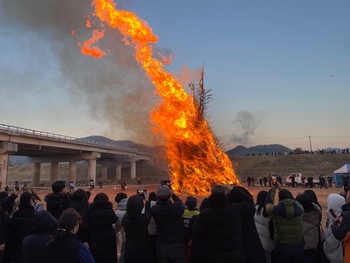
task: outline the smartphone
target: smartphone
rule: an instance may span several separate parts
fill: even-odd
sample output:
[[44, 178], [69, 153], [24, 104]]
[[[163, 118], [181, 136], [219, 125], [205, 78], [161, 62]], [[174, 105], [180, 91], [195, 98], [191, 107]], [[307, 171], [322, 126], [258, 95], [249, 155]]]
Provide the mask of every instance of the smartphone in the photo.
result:
[[333, 218], [336, 218], [337, 217], [333, 209], [329, 209], [329, 211]]
[[74, 188], [75, 186], [73, 181], [70, 181], [69, 186], [70, 188]]
[[19, 181], [15, 181], [15, 190], [18, 191], [19, 191], [20, 187], [19, 188], [20, 182]]
[[144, 199], [145, 199], [145, 193], [147, 193], [147, 190], [143, 189], [138, 189], [136, 192], [136, 194]]

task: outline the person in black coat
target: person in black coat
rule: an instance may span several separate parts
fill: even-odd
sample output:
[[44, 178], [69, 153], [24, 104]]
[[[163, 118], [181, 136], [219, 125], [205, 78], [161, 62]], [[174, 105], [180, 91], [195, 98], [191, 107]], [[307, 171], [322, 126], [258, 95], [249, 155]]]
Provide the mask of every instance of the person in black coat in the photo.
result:
[[0, 204], [0, 262], [4, 262], [4, 254], [6, 246], [6, 243], [8, 235], [8, 222], [9, 216], [7, 212], [5, 211], [4, 210]]
[[88, 247], [81, 242], [75, 240], [75, 235], [78, 231], [81, 218], [79, 214], [73, 208], [69, 208], [63, 212], [60, 218], [58, 223], [58, 227], [54, 233], [54, 239], [46, 243], [43, 257], [44, 257], [46, 263], [82, 263], [80, 262], [89, 263], [95, 263], [91, 253]]
[[69, 202], [68, 207], [69, 208], [73, 208], [80, 214], [82, 221], [80, 224], [79, 229], [76, 235], [76, 240], [81, 241], [81, 242], [90, 244], [91, 226], [90, 219], [90, 215], [88, 207], [89, 205], [87, 200], [87, 196], [85, 190], [81, 189], [77, 189], [72, 195]]
[[[186, 258], [185, 262], [198, 263], [204, 263], [208, 262], [208, 245], [206, 241], [201, 239], [192, 238], [187, 245], [186, 250]], [[209, 204], [208, 203], [208, 199], [207, 197], [202, 200], [199, 210], [200, 210], [200, 212], [207, 208], [208, 208]], [[191, 235], [192, 236], [192, 227], [198, 216], [199, 215], [195, 215], [191, 217], [189, 228]]]
[[[241, 186], [234, 186], [234, 187], [227, 185], [226, 188], [229, 192], [229, 198], [232, 206], [236, 206], [239, 210], [241, 215], [242, 223], [243, 247], [245, 258], [244, 262], [249, 263], [266, 263], [265, 253], [263, 249], [259, 235], [257, 231], [255, 222], [254, 217], [256, 210], [253, 197], [247, 189]], [[254, 253], [252, 253], [252, 248], [254, 248]]]
[[229, 199], [225, 187], [221, 185], [216, 185], [212, 187], [211, 194], [208, 199], [209, 207], [200, 212], [192, 226], [192, 235], [194, 240], [200, 240], [208, 243], [208, 262], [215, 262], [219, 263], [230, 262], [243, 263], [245, 259], [243, 248], [242, 233], [242, 224], [240, 211], [237, 206], [229, 206]]
[[20, 197], [20, 204], [17, 210], [13, 214], [9, 221], [10, 241], [11, 250], [10, 253], [10, 258], [15, 260], [17, 262], [24, 262], [23, 252], [23, 248], [22, 243], [24, 238], [30, 235], [30, 231], [31, 221], [35, 213], [34, 207], [33, 206], [32, 197], [31, 193], [27, 192], [23, 192]]
[[47, 211], [43, 210], [36, 213], [33, 217], [31, 223], [31, 232], [32, 234], [24, 238], [23, 243], [24, 263], [45, 263], [43, 255], [44, 254], [45, 244], [49, 241], [53, 239], [52, 233], [57, 227], [58, 221]]
[[69, 201], [69, 195], [66, 191], [65, 181], [57, 181], [52, 184], [52, 189], [53, 193], [51, 194], [46, 195], [45, 199], [47, 211], [49, 211], [58, 221], [63, 211], [67, 209]]
[[148, 227], [151, 217], [150, 204], [148, 200], [148, 195], [149, 194], [145, 193], [146, 204], [145, 205], [145, 213], [142, 214], [142, 210], [144, 206], [142, 198], [140, 196], [134, 195], [128, 198], [127, 205], [127, 210], [122, 220], [122, 224], [125, 231], [126, 237], [125, 253], [124, 262], [127, 263], [143, 262], [144, 263], [152, 263], [154, 262], [148, 234]]
[[15, 206], [15, 201], [17, 198], [19, 194], [19, 191], [14, 191], [10, 196], [7, 191], [3, 191], [1, 192], [0, 193], [0, 203], [4, 211], [11, 215]]
[[[157, 189], [158, 202], [150, 209], [157, 226], [157, 237], [156, 242], [157, 258], [157, 262], [184, 262], [185, 256], [184, 236], [182, 216], [186, 207], [181, 200], [166, 184]], [[169, 199], [172, 198], [174, 202]]]
[[113, 226], [118, 220], [118, 218], [114, 212], [113, 205], [109, 200], [107, 195], [103, 193], [98, 193], [95, 197], [93, 201], [89, 206], [90, 212], [91, 231], [92, 235], [91, 236], [90, 249], [94, 258], [97, 263], [117, 263], [117, 254], [116, 247], [117, 249], [116, 238], [116, 232]]

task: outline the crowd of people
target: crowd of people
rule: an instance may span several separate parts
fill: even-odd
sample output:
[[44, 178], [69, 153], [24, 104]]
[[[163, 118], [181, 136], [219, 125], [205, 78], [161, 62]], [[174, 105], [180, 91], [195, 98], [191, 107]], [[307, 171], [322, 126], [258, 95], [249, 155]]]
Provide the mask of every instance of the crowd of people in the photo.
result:
[[[67, 193], [65, 181], [57, 181], [52, 186], [52, 193], [45, 196], [46, 210], [35, 205], [39, 198], [34, 191], [9, 192], [0, 192], [0, 262], [51, 263], [59, 262], [112, 263], [134, 263], [139, 262], [148, 263], [201, 263], [212, 262], [259, 263], [344, 263], [350, 263], [350, 195], [347, 190], [344, 194], [329, 194], [327, 201], [327, 214], [326, 231], [322, 227], [322, 209], [313, 190], [309, 189], [295, 196], [275, 180], [268, 191], [263, 190], [258, 193], [255, 202], [251, 193], [244, 187], [236, 185], [213, 185], [209, 196], [203, 199], [199, 207], [195, 196], [188, 196], [184, 203], [168, 185], [162, 185], [154, 192], [128, 196], [123, 190], [114, 197], [115, 206], [102, 191], [90, 200], [91, 193], [80, 188]], [[122, 236], [120, 241], [118, 235]]]

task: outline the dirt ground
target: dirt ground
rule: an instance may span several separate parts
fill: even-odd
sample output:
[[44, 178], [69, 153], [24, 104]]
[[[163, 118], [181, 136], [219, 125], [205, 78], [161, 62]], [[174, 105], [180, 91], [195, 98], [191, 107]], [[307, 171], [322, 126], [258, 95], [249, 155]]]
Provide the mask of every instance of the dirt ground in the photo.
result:
[[[323, 218], [322, 223], [325, 228], [326, 218], [325, 212], [327, 209], [327, 198], [329, 194], [334, 193], [338, 194], [343, 190], [340, 188], [330, 188], [326, 189], [312, 188], [315, 192], [317, 196], [318, 200], [322, 207]], [[110, 200], [113, 204], [115, 209], [116, 205], [114, 199], [117, 193], [121, 192], [120, 185], [116, 186], [104, 186], [101, 188], [97, 187], [92, 190], [91, 191], [90, 203], [98, 193], [102, 192], [108, 195]], [[128, 185], [126, 190], [124, 191], [128, 196], [135, 195], [137, 189], [146, 189], [148, 193], [153, 191], [155, 192], [160, 185], [156, 184], [151, 185], [143, 185], [139, 186], [133, 185]], [[264, 190], [268, 191], [270, 187], [252, 186], [249, 187], [245, 186], [251, 192], [254, 197], [256, 201], [256, 197], [259, 191]], [[311, 188], [294, 187], [296, 188], [288, 187], [284, 187], [292, 192], [294, 196], [303, 191]], [[46, 194], [51, 193], [51, 189], [47, 188], [43, 189], [36, 189], [36, 191], [43, 201]], [[197, 196], [198, 200], [198, 208], [205, 196]], [[180, 193], [178, 195], [184, 202], [187, 196]], [[87, 188], [83, 188], [84, 190], [88, 190]]]

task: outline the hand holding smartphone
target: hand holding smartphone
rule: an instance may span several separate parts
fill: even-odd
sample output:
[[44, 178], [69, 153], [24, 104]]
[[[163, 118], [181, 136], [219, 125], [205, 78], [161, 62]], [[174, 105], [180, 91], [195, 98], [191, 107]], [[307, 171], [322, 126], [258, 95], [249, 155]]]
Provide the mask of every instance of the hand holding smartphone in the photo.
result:
[[333, 218], [336, 218], [337, 217], [333, 209], [331, 209], [333, 208], [329, 209], [329, 211]]

